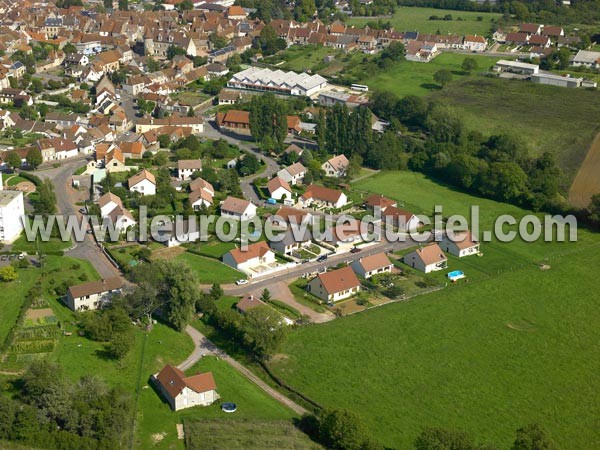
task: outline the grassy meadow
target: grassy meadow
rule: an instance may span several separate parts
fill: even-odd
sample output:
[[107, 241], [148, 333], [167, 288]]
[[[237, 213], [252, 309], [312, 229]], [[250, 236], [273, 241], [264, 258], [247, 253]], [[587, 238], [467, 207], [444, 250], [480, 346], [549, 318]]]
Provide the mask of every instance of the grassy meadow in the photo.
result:
[[[600, 374], [597, 370], [596, 344], [600, 337], [600, 314], [597, 276], [588, 268], [600, 266], [600, 237], [579, 229], [579, 241], [575, 243], [482, 243], [483, 257], [449, 258], [449, 270], [462, 269], [470, 279], [434, 293], [315, 326], [301, 328], [293, 332], [276, 360], [270, 366], [285, 382], [326, 406], [346, 408], [359, 414], [383, 444], [391, 448], [409, 449], [422, 427], [431, 426], [465, 430], [479, 440], [508, 449], [518, 427], [531, 422], [541, 422], [561, 448], [593, 449], [600, 446], [597, 418], [600, 411]], [[511, 206], [458, 193], [413, 172], [381, 173], [356, 184], [357, 188], [372, 192], [379, 192], [399, 200], [407, 209], [430, 214], [434, 204], [444, 205], [444, 215], [467, 212], [471, 204], [480, 205], [482, 229], [487, 229], [498, 214], [524, 215], [527, 211]], [[446, 271], [429, 276], [442, 280]], [[541, 270], [541, 262], [549, 266], [549, 270]]]
[[[177, 439], [176, 425], [188, 421], [222, 419], [288, 420], [292, 422], [293, 412], [277, 402], [237, 372], [225, 362], [216, 358], [208, 356], [201, 359], [197, 364], [187, 371], [188, 374], [211, 371], [215, 379], [220, 400], [209, 407], [197, 407], [173, 413], [170, 408], [144, 380], [144, 386], [140, 395], [138, 409], [138, 425], [136, 437], [136, 447], [143, 449], [185, 449], [184, 441]], [[232, 414], [228, 414], [221, 411], [220, 406], [221, 402], [235, 402], [238, 410]]]
[[213, 283], [219, 283], [226, 284], [231, 283], [241, 278], [246, 278], [246, 275], [226, 265], [219, 261], [215, 261], [214, 259], [187, 252], [185, 252], [174, 258], [174, 260], [186, 262], [192, 270], [197, 276], [200, 283], [204, 284]]
[[[391, 18], [381, 18], [382, 22], [390, 22], [396, 31], [419, 31], [420, 33], [441, 34], [452, 34], [465, 35], [469, 34], [486, 35], [491, 35], [491, 30], [493, 26], [493, 21], [501, 17], [501, 14], [450, 10], [415, 7], [405, 7], [399, 6]], [[379, 18], [350, 18], [345, 22], [350, 25], [361, 27], [372, 21], [376, 22]], [[447, 14], [451, 14], [454, 19], [450, 21], [440, 20], [429, 20], [430, 16], [444, 17]], [[482, 20], [477, 20], [480, 16]]]
[[440, 87], [433, 79], [435, 72], [444, 69], [452, 71], [454, 81], [475, 79], [477, 72], [486, 71], [495, 64], [499, 58], [477, 55], [473, 55], [478, 63], [478, 70], [470, 74], [463, 71], [461, 65], [467, 55], [452, 53], [443, 53], [428, 63], [404, 61], [392, 65], [389, 69], [368, 75], [364, 82], [372, 90], [379, 90], [392, 92], [401, 97], [408, 95], [416, 95], [423, 96], [440, 91]]
[[488, 78], [469, 78], [452, 83], [445, 88], [432, 93], [431, 98], [452, 106], [461, 114], [467, 128], [480, 131], [485, 135], [503, 132], [508, 132], [522, 138], [535, 155], [549, 150], [555, 155], [568, 180], [572, 179], [584, 159], [595, 136], [600, 130], [600, 92], [581, 89], [570, 89], [536, 84], [522, 81]]

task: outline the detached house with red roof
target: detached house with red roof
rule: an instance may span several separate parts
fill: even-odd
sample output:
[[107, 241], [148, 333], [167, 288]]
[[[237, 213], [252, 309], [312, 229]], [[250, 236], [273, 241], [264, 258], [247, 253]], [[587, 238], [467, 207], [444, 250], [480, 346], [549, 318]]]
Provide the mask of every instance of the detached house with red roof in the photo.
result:
[[145, 169], [144, 169], [133, 176], [129, 178], [128, 182], [129, 190], [131, 191], [140, 193], [142, 196], [149, 195], [156, 195], [156, 180], [153, 174]]
[[161, 394], [170, 406], [172, 410], [177, 411], [196, 406], [208, 406], [215, 402], [219, 397], [216, 384], [213, 376], [211, 372], [203, 373], [187, 377], [180, 369], [170, 365], [166, 365], [159, 373], [152, 376], [152, 381], [154, 382]]
[[249, 220], [256, 216], [256, 206], [246, 200], [230, 196], [225, 199], [221, 205], [221, 215], [224, 217], [231, 218], [237, 220]]
[[474, 52], [481, 52], [485, 51], [487, 47], [487, 43], [486, 39], [482, 36], [474, 35], [465, 36], [463, 44], [465, 49]]
[[478, 240], [474, 238], [468, 230], [461, 232], [454, 232], [453, 240], [446, 233], [440, 243], [440, 247], [445, 251], [455, 256], [460, 257], [479, 254], [480, 250], [480, 244]]
[[269, 193], [270, 197], [276, 200], [291, 200], [293, 196], [292, 190], [288, 183], [280, 177], [277, 176], [268, 181], [267, 185], [267, 189]]
[[249, 273], [253, 273], [253, 268], [263, 265], [269, 265], [275, 263], [275, 253], [271, 250], [266, 242], [262, 241], [248, 245], [245, 249], [240, 248], [236, 248], [223, 255], [223, 263], [235, 269]]
[[447, 257], [437, 243], [434, 243], [427, 245], [405, 255], [403, 259], [404, 263], [411, 267], [426, 273], [434, 271], [442, 270], [447, 268]]
[[321, 167], [325, 172], [326, 176], [331, 177], [335, 177], [339, 178], [345, 176], [348, 170], [349, 162], [345, 155], [341, 154], [334, 157], [323, 163]]
[[308, 291], [325, 302], [329, 303], [343, 300], [359, 293], [361, 286], [359, 280], [350, 266], [328, 272], [320, 274], [307, 283], [307, 289]]
[[303, 207], [309, 206], [314, 204], [321, 206], [336, 208], [341, 208], [347, 204], [347, 196], [341, 191], [327, 188], [315, 185], [310, 185], [302, 195], [299, 200]]
[[367, 256], [354, 261], [350, 264], [356, 274], [366, 279], [378, 274], [387, 273], [391, 273], [393, 265], [385, 253], [378, 253], [378, 254]]

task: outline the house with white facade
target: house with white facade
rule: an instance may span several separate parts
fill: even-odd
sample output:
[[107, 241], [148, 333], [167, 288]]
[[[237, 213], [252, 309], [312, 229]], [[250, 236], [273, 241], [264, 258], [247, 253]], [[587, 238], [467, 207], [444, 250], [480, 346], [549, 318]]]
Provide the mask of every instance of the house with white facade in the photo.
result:
[[473, 52], [484, 52], [487, 47], [487, 40], [483, 36], [473, 35], [467, 35], [464, 39], [463, 46], [464, 44], [464, 49]]
[[282, 169], [277, 172], [277, 176], [293, 186], [302, 183], [307, 171], [306, 167], [299, 162], [298, 162]]
[[390, 226], [394, 230], [404, 232], [417, 229], [421, 223], [420, 219], [416, 215], [409, 211], [393, 206], [388, 206], [382, 213], [382, 219], [386, 225]]
[[349, 162], [345, 155], [341, 154], [330, 159], [321, 165], [321, 169], [325, 171], [326, 176], [339, 178], [344, 177], [347, 173]]
[[98, 205], [100, 208], [100, 213], [102, 217], [106, 217], [111, 212], [118, 206], [122, 207], [122, 202], [120, 198], [116, 195], [110, 192], [108, 192], [100, 197], [98, 200]]
[[293, 196], [292, 190], [288, 183], [280, 177], [277, 176], [268, 181], [267, 185], [267, 189], [271, 198], [278, 200], [286, 199], [291, 200]]
[[380, 253], [360, 258], [351, 263], [352, 268], [357, 275], [366, 279], [378, 274], [386, 273], [390, 273], [394, 267], [385, 253]]
[[168, 247], [178, 246], [184, 243], [192, 243], [198, 241], [200, 238], [200, 228], [195, 220], [176, 220], [171, 223], [171, 227], [169, 230], [161, 229], [159, 233], [159, 241], [163, 242]]
[[335, 208], [341, 208], [347, 204], [347, 196], [341, 191], [310, 184], [299, 199], [303, 207], [314, 205]]
[[69, 287], [66, 294], [65, 304], [73, 311], [80, 311], [95, 310], [100, 308], [104, 305], [111, 302], [113, 296], [121, 292], [122, 282], [120, 278], [115, 277], [89, 282]]
[[426, 273], [434, 271], [442, 270], [447, 268], [447, 257], [437, 243], [434, 243], [427, 245], [405, 255], [403, 259], [404, 263], [411, 267]]
[[199, 158], [195, 160], [179, 160], [177, 163], [177, 176], [179, 180], [189, 180], [194, 172], [200, 172], [202, 169], [202, 162]]
[[443, 250], [455, 256], [460, 257], [479, 254], [480, 250], [480, 242], [472, 236], [471, 232], [467, 230], [463, 232], [454, 232], [452, 240], [448, 234], [444, 234], [440, 246]]
[[275, 263], [275, 253], [271, 250], [266, 242], [262, 241], [248, 245], [245, 249], [236, 248], [223, 255], [223, 263], [238, 270], [246, 272], [252, 271], [252, 268], [263, 265], [269, 265]]
[[333, 271], [320, 274], [307, 283], [307, 290], [314, 295], [325, 302], [330, 303], [346, 299], [359, 293], [361, 288], [360, 282], [350, 266], [347, 266]]
[[246, 200], [230, 196], [229, 196], [221, 203], [221, 215], [224, 217], [231, 218], [237, 220], [249, 220], [256, 216], [256, 206]]
[[24, 202], [23, 191], [3, 190], [2, 178], [0, 173], [0, 242], [6, 244], [14, 242], [20, 235], [23, 229], [23, 224], [22, 219], [25, 215], [24, 208]]
[[133, 176], [129, 178], [128, 182], [129, 190], [131, 191], [140, 193], [142, 196], [149, 195], [156, 195], [156, 180], [154, 175], [145, 169], [144, 169], [139, 172]]
[[306, 228], [304, 230], [290, 230], [286, 231], [282, 238], [280, 238], [269, 241], [269, 245], [274, 251], [285, 255], [292, 256], [294, 252], [310, 245], [312, 240], [310, 229]]
[[196, 406], [208, 406], [218, 400], [219, 396], [217, 392], [217, 387], [212, 372], [202, 373], [187, 377], [180, 369], [170, 365], [166, 365], [159, 373], [152, 376], [152, 380], [157, 387], [161, 394], [170, 406], [172, 410], [177, 411]]
[[117, 206], [106, 216], [110, 222], [119, 233], [123, 232], [127, 229], [136, 225], [137, 223], [131, 213], [131, 212], [121, 206]]

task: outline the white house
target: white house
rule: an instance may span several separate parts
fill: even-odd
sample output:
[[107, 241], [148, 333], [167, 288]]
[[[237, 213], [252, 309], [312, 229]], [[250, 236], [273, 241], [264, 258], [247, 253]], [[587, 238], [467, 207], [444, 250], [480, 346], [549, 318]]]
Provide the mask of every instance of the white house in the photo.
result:
[[367, 256], [354, 261], [350, 264], [356, 274], [366, 279], [378, 274], [385, 273], [391, 273], [393, 265], [385, 253], [378, 253], [378, 254]]
[[229, 196], [225, 200], [221, 205], [221, 214], [223, 217], [232, 218], [238, 220], [249, 220], [256, 216], [256, 206], [249, 202], [245, 200]]
[[0, 242], [5, 243], [11, 243], [17, 239], [23, 230], [23, 224], [22, 219], [24, 216], [24, 203], [23, 192], [19, 191], [3, 190], [2, 183], [2, 178], [0, 173]]
[[105, 304], [110, 302], [113, 296], [121, 292], [122, 284], [121, 278], [116, 277], [101, 280], [89, 282], [69, 287], [66, 294], [66, 303], [69, 308], [74, 311], [79, 311], [94, 310], [100, 308]]
[[109, 215], [117, 206], [122, 207], [122, 202], [119, 197], [112, 193], [108, 192], [100, 197], [98, 200], [98, 204], [100, 208], [101, 217], [105, 217]]
[[115, 230], [118, 230], [120, 233], [124, 231], [128, 228], [135, 226], [137, 222], [135, 220], [131, 213], [126, 209], [119, 205], [118, 205], [106, 216], [114, 226]]
[[153, 174], [145, 169], [144, 169], [133, 176], [129, 178], [128, 182], [129, 190], [132, 191], [137, 192], [144, 196], [147, 195], [156, 195], [156, 180]]
[[297, 162], [287, 167], [282, 169], [277, 172], [277, 176], [279, 177], [291, 185], [301, 184], [306, 174], [307, 169], [301, 163]]
[[487, 43], [486, 39], [482, 36], [474, 35], [466, 35], [463, 43], [465, 50], [476, 52], [484, 52], [487, 47]]
[[174, 411], [196, 406], [208, 406], [215, 402], [219, 397], [216, 384], [213, 376], [211, 372], [203, 373], [188, 377], [179, 369], [170, 365], [166, 365], [158, 374], [153, 375], [152, 379], [155, 384], [167, 402]]
[[189, 194], [189, 202], [190, 206], [194, 211], [198, 211], [202, 209], [202, 207], [210, 207], [213, 203], [213, 195], [208, 191], [204, 189], [201, 189], [193, 191]]
[[178, 179], [183, 180], [189, 180], [194, 172], [198, 172], [202, 170], [202, 161], [199, 159], [195, 160], [179, 160], [177, 163]]
[[361, 287], [360, 282], [350, 266], [347, 266], [340, 269], [320, 274], [307, 283], [307, 290], [317, 297], [326, 302], [336, 302], [350, 297], [359, 293]]
[[278, 200], [286, 199], [291, 200], [293, 196], [292, 190], [288, 183], [280, 177], [277, 176], [268, 181], [267, 185], [267, 189], [271, 198]]
[[433, 243], [418, 249], [404, 256], [403, 260], [405, 264], [409, 265], [411, 267], [426, 273], [434, 271], [442, 270], [447, 268], [447, 258], [440, 247], [437, 243]]
[[345, 155], [341, 154], [334, 157], [322, 164], [321, 169], [325, 171], [326, 176], [331, 177], [338, 177], [336, 178], [344, 177], [347, 173], [349, 162]]
[[223, 263], [240, 271], [251, 271], [253, 267], [272, 264], [275, 262], [275, 253], [271, 250], [266, 242], [262, 241], [248, 245], [245, 250], [238, 248], [233, 249], [224, 255], [223, 256]]
[[440, 243], [440, 247], [445, 251], [457, 257], [461, 257], [478, 254], [480, 250], [480, 243], [475, 239], [474, 239], [469, 231], [462, 232], [454, 232], [454, 239], [450, 239], [447, 234], [444, 235], [442, 240]]
[[327, 207], [336, 208], [341, 208], [347, 204], [347, 196], [341, 191], [327, 188], [315, 185], [310, 185], [299, 199], [301, 204], [305, 207], [314, 204]]
[[275, 251], [287, 255], [292, 255], [296, 251], [311, 244], [312, 236], [308, 228], [294, 232], [294, 230], [290, 230], [286, 231], [282, 239], [272, 240], [269, 242], [269, 246]]

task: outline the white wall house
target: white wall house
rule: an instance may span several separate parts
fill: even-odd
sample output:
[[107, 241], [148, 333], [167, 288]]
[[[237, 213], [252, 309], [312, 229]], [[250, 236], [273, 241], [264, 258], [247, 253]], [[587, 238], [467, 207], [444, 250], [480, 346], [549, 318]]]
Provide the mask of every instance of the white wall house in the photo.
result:
[[178, 246], [184, 243], [190, 243], [198, 241], [200, 238], [200, 228], [196, 222], [187, 220], [179, 221], [172, 222], [171, 230], [161, 231], [161, 235], [168, 236], [168, 240], [162, 242], [168, 247]]
[[214, 378], [211, 372], [203, 373], [188, 377], [179, 369], [170, 365], [166, 365], [159, 373], [152, 376], [153, 381], [159, 390], [161, 394], [170, 406], [172, 410], [177, 411], [196, 406], [208, 406], [218, 400], [219, 396], [216, 390], [217, 388]]
[[352, 262], [351, 266], [356, 274], [366, 279], [378, 274], [387, 273], [391, 273], [393, 266], [388, 257], [383, 253], [379, 253], [377, 254], [361, 258]]
[[98, 200], [98, 205], [100, 208], [101, 217], [105, 217], [109, 215], [117, 206], [122, 206], [122, 202], [119, 197], [112, 193], [108, 192], [100, 197]]
[[69, 308], [74, 311], [83, 311], [99, 309], [105, 304], [110, 302], [113, 296], [121, 292], [122, 282], [120, 278], [114, 277], [96, 281], [89, 282], [69, 287], [66, 294], [66, 303]]
[[297, 162], [287, 167], [282, 169], [277, 172], [277, 176], [293, 186], [302, 183], [307, 171], [305, 167], [301, 163]]
[[321, 169], [325, 171], [326, 176], [331, 177], [338, 177], [336, 178], [344, 177], [347, 173], [349, 162], [345, 155], [341, 154], [334, 157], [322, 164]]
[[247, 273], [252, 272], [252, 268], [263, 265], [267, 265], [275, 263], [275, 254], [269, 247], [266, 242], [262, 241], [248, 245], [245, 250], [238, 248], [236, 248], [230, 251], [223, 256], [223, 263], [233, 268]]
[[237, 220], [249, 220], [256, 216], [256, 206], [249, 202], [245, 200], [229, 196], [221, 205], [221, 215], [224, 217], [231, 218]]
[[179, 180], [189, 180], [194, 172], [200, 172], [202, 169], [202, 161], [198, 159], [199, 160], [179, 160], [177, 164], [178, 164], [177, 173]]
[[347, 196], [341, 191], [314, 185], [310, 185], [299, 199], [302, 206], [305, 207], [313, 205], [322, 206], [332, 208], [341, 208], [347, 204]]
[[291, 188], [287, 182], [279, 177], [277, 176], [268, 181], [267, 185], [267, 189], [271, 198], [278, 200], [286, 199], [291, 200], [293, 197], [293, 193]]
[[360, 282], [350, 266], [328, 272], [320, 274], [309, 282], [307, 286], [307, 290], [317, 297], [326, 302], [334, 302], [343, 300], [359, 293], [361, 287]]
[[472, 237], [470, 231], [466, 231], [461, 233], [455, 232], [455, 239], [453, 240], [449, 238], [448, 234], [444, 235], [442, 240], [440, 243], [440, 247], [445, 251], [457, 257], [461, 257], [478, 254], [480, 251], [480, 243]]
[[144, 169], [132, 177], [128, 181], [129, 191], [137, 192], [144, 196], [149, 195], [156, 195], [156, 180], [153, 174]]
[[447, 258], [440, 247], [437, 243], [433, 243], [418, 249], [404, 256], [403, 262], [411, 267], [426, 273], [446, 269], [447, 267]]
[[2, 178], [0, 173], [0, 242], [5, 243], [11, 243], [17, 239], [23, 230], [23, 224], [22, 219], [24, 216], [24, 205], [23, 192], [19, 191], [3, 190], [2, 185]]

